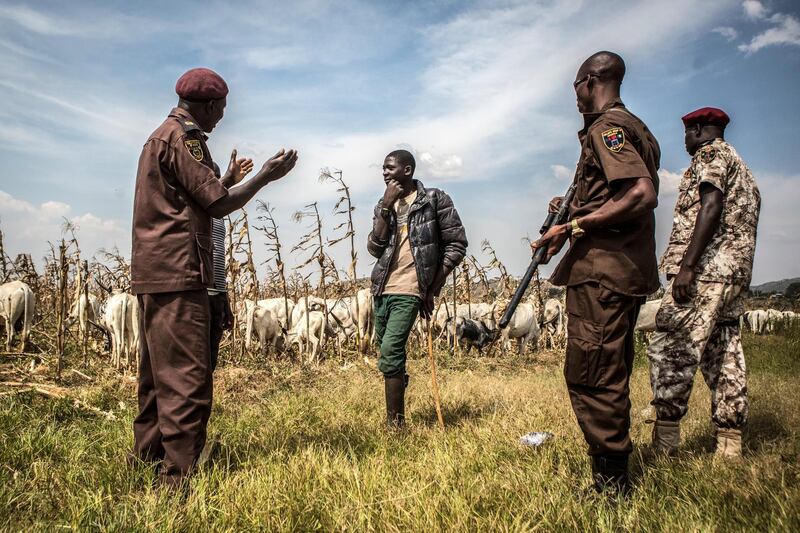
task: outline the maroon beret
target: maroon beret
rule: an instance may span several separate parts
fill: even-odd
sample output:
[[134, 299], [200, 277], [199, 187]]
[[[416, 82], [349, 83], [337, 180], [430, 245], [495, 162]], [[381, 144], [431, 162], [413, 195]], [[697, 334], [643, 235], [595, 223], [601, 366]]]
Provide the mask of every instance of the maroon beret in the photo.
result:
[[697, 124], [702, 125], [712, 125], [724, 128], [730, 121], [729, 117], [725, 112], [720, 109], [711, 107], [704, 107], [691, 112], [681, 118], [686, 128]]
[[224, 79], [215, 72], [206, 68], [194, 68], [183, 74], [178, 80], [175, 87], [175, 91], [180, 98], [191, 101], [201, 102], [219, 99], [226, 97], [228, 93], [228, 87]]

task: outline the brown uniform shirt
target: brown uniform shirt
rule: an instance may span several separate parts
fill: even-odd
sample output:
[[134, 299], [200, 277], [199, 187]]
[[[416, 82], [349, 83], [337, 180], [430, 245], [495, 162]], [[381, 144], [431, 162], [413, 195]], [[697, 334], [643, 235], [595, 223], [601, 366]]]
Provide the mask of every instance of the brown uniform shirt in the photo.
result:
[[[629, 178], [650, 177], [657, 193], [659, 184], [658, 172], [660, 157], [660, 149], [657, 141], [643, 122], [627, 110], [619, 98], [608, 103], [599, 114], [584, 115], [585, 127], [578, 134], [582, 149], [575, 176], [577, 188], [570, 210], [570, 218], [579, 218], [595, 211], [609, 200], [615, 191], [614, 182]], [[655, 215], [651, 212], [616, 226], [589, 231], [584, 236], [573, 240], [565, 256], [556, 268], [551, 279], [554, 284], [571, 286], [594, 281], [615, 292], [633, 296], [648, 295], [659, 288], [655, 249]]]
[[143, 148], [139, 161], [135, 192], [132, 231], [131, 289], [134, 294], [168, 292], [203, 289], [213, 285], [213, 267], [211, 235], [211, 218], [206, 210], [211, 204], [227, 195], [227, 191], [216, 176], [213, 163], [205, 141], [205, 135], [188, 112], [179, 108], [174, 108], [163, 124], [152, 133]]

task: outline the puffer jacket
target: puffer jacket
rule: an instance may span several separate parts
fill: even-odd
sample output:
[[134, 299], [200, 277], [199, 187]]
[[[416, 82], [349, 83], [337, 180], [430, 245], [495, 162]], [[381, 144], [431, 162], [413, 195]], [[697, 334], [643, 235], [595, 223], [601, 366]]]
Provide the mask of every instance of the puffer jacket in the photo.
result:
[[[432, 284], [440, 265], [449, 270], [455, 268], [464, 258], [468, 244], [464, 227], [450, 197], [441, 190], [434, 188], [425, 188], [419, 180], [413, 180], [417, 190], [417, 195], [409, 210], [409, 242], [414, 261], [421, 296], [426, 295]], [[375, 296], [381, 296], [388, 277], [390, 265], [395, 251], [397, 232], [396, 216], [393, 212], [389, 220], [390, 230], [389, 240], [382, 242], [376, 238], [373, 231], [369, 234], [367, 246], [369, 253], [378, 259], [372, 271], [372, 291]], [[380, 217], [381, 200], [374, 209], [374, 217]]]

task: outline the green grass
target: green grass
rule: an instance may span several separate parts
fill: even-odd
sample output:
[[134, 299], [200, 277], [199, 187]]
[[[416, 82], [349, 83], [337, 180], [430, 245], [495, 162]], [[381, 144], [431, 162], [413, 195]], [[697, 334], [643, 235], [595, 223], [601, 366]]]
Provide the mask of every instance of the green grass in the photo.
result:
[[[217, 441], [211, 466], [194, 477], [191, 492], [184, 500], [151, 490], [154, 475], [144, 466], [129, 470], [122, 460], [132, 441], [131, 422], [135, 412], [134, 383], [94, 366], [98, 378], [91, 386], [73, 386], [70, 391], [94, 406], [113, 410], [119, 420], [111, 421], [73, 406], [70, 401], [49, 399], [30, 393], [0, 398], [0, 527], [6, 530], [53, 530], [57, 528], [180, 531], [267, 529], [279, 531], [338, 530], [418, 531], [597, 530], [702, 531], [800, 529], [800, 395], [800, 335], [795, 331], [780, 335], [745, 339], [750, 381], [751, 421], [744, 435], [745, 460], [739, 464], [714, 462], [708, 391], [699, 373], [688, 416], [683, 425], [684, 447], [678, 458], [652, 460], [642, 451], [649, 441], [650, 425], [645, 423], [649, 398], [646, 363], [640, 353], [632, 383], [635, 491], [629, 499], [618, 503], [580, 496], [590, 479], [585, 447], [570, 408], [557, 354], [542, 354], [532, 361], [510, 355], [489, 359], [441, 357], [440, 377], [447, 430], [439, 431], [429, 391], [427, 361], [420, 357], [410, 362], [409, 431], [396, 435], [383, 430], [383, 392], [378, 373], [361, 363], [341, 370], [341, 362], [329, 362], [314, 370], [276, 361], [257, 370], [226, 366], [218, 370], [210, 437]], [[557, 437], [538, 450], [518, 446], [518, 437], [531, 430], [549, 430]]]

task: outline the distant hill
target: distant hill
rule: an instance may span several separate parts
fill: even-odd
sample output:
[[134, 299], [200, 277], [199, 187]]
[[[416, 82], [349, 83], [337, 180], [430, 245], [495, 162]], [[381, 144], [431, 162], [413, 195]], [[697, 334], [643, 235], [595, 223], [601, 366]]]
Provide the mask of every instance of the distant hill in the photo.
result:
[[795, 278], [785, 279], [778, 281], [774, 281], [755, 286], [750, 287], [751, 292], [756, 292], [765, 294], [778, 292], [783, 293], [789, 285], [795, 282], [800, 282], [800, 276]]

